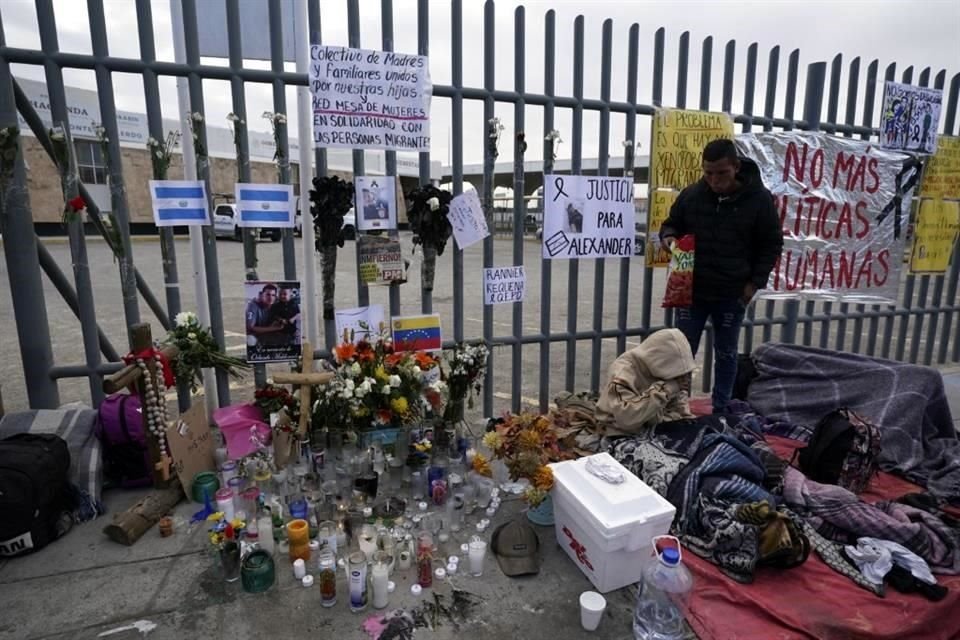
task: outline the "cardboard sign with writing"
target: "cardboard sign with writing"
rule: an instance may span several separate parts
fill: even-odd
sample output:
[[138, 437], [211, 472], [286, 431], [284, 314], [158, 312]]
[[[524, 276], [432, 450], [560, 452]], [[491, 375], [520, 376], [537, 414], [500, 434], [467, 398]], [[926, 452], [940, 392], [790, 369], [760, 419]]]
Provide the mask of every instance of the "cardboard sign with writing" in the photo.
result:
[[191, 495], [193, 480], [197, 473], [216, 470], [214, 454], [215, 440], [210, 430], [202, 402], [194, 405], [165, 430], [170, 454], [173, 460], [173, 469], [177, 474], [187, 496]]
[[930, 198], [960, 199], [960, 137], [941, 136], [936, 151], [930, 158], [924, 170], [920, 191], [922, 196]]
[[647, 266], [654, 267], [666, 267], [670, 260], [670, 253], [668, 248], [660, 245], [659, 230], [669, 216], [670, 209], [679, 194], [679, 190], [661, 190], [650, 191], [648, 214], [647, 237], [647, 244], [645, 252]]
[[734, 138], [734, 126], [732, 118], [728, 114], [676, 109], [658, 109], [654, 118], [651, 132], [650, 189], [682, 189], [698, 181], [702, 174], [701, 156], [704, 148], [711, 141], [721, 138]]
[[922, 199], [920, 203], [914, 234], [910, 265], [910, 272], [914, 274], [935, 274], [944, 273], [949, 266], [960, 226], [960, 203], [941, 200]]

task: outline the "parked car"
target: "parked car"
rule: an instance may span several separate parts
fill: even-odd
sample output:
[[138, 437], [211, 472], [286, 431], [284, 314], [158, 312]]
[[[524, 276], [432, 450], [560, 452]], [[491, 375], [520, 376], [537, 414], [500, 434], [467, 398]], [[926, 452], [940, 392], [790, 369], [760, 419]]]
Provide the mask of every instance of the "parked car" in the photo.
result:
[[[231, 238], [242, 242], [242, 228], [237, 225], [239, 215], [235, 204], [225, 203], [215, 205], [213, 218], [215, 236], [219, 238]], [[268, 239], [275, 242], [280, 240], [281, 236], [281, 230], [276, 228], [261, 228], [259, 235], [261, 239]]]
[[[344, 216], [343, 227], [346, 239], [351, 240], [356, 240], [356, 218], [354, 208], [351, 208]], [[295, 219], [295, 234], [298, 236], [302, 236], [302, 212], [298, 209]]]

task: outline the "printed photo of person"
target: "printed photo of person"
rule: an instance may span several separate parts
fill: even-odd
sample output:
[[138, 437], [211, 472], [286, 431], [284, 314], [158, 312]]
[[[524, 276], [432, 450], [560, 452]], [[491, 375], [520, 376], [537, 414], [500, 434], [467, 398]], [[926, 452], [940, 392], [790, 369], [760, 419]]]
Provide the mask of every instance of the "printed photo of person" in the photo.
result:
[[355, 180], [356, 201], [355, 205], [358, 212], [358, 228], [362, 231], [391, 229], [396, 228], [396, 203], [394, 178], [390, 176], [357, 176]]
[[265, 282], [245, 282], [245, 290], [247, 301], [245, 313], [245, 325], [247, 340], [247, 361], [253, 363], [289, 361], [298, 359], [301, 352], [300, 283], [296, 281], [287, 281]]

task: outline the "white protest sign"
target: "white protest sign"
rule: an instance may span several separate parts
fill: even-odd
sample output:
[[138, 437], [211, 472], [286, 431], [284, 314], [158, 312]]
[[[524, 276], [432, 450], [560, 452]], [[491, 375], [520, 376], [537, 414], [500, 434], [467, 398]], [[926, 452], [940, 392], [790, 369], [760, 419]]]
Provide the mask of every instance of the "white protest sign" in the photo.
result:
[[364, 148], [404, 151], [430, 151], [429, 113], [432, 90], [427, 56], [330, 46], [312, 45], [309, 78], [313, 101], [313, 120], [314, 142], [316, 147]]
[[571, 175], [547, 175], [545, 179], [545, 205], [542, 255], [544, 259], [631, 257], [634, 251], [635, 227], [635, 214], [632, 177], [617, 178]]
[[467, 191], [453, 198], [449, 205], [448, 216], [456, 240], [461, 248], [465, 248], [482, 240], [490, 235], [489, 231], [479, 198], [475, 191]]
[[343, 339], [345, 332], [353, 332], [354, 342], [364, 339], [370, 340], [376, 336], [384, 319], [384, 310], [382, 305], [369, 305], [371, 306], [337, 310], [335, 313], [338, 342]]
[[488, 305], [510, 303], [523, 301], [525, 294], [525, 270], [523, 266], [515, 266], [499, 268], [484, 268], [484, 304]]

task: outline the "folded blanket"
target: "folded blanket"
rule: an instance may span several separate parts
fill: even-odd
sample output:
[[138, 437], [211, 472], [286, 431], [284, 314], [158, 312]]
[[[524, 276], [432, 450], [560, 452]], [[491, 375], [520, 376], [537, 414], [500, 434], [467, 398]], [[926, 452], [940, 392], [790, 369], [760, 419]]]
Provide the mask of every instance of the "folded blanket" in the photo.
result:
[[854, 409], [878, 425], [882, 434], [881, 469], [899, 474], [927, 488], [934, 496], [960, 504], [960, 444], [945, 393], [941, 374], [933, 368], [871, 358], [855, 354], [777, 343], [767, 343], [759, 346], [752, 354], [759, 374], [750, 384], [747, 402], [765, 417], [786, 423], [812, 426], [831, 410], [843, 407]]
[[882, 502], [872, 505], [863, 502], [854, 494], [839, 486], [820, 484], [809, 479], [796, 469], [788, 467], [784, 475], [783, 499], [788, 506], [828, 539], [852, 545], [860, 537], [870, 537], [897, 542], [925, 560], [935, 572], [950, 574], [960, 573], [960, 531], [949, 527], [933, 514], [896, 502]]
[[101, 444], [94, 434], [94, 427], [98, 412], [85, 407], [70, 407], [58, 410], [34, 410], [9, 413], [0, 418], [0, 439], [20, 433], [56, 434], [67, 443], [71, 458], [70, 477], [75, 500], [74, 521], [80, 523], [90, 520], [106, 512], [101, 502], [102, 480], [102, 467]]

